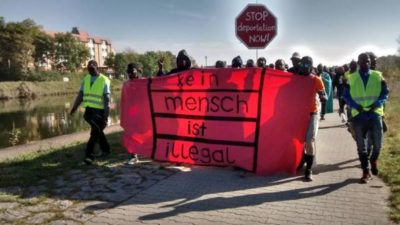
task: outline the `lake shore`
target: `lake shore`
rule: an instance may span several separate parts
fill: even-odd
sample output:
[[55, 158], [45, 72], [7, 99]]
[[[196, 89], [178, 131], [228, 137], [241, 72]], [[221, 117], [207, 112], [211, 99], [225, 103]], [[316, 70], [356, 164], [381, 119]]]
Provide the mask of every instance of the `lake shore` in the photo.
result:
[[[24, 154], [35, 152], [45, 151], [49, 149], [61, 148], [61, 147], [70, 145], [74, 143], [82, 142], [86, 142], [88, 139], [90, 134], [90, 130], [79, 132], [76, 133], [63, 135], [51, 138], [36, 141], [26, 144], [19, 145], [0, 149], [0, 162], [20, 156]], [[117, 132], [122, 131], [122, 128], [118, 125], [113, 125], [106, 128], [105, 131], [106, 134], [109, 134]], [[84, 151], [84, 149], [81, 150]]]
[[[71, 81], [67, 82], [57, 81], [43, 81], [39, 82], [21, 81], [14, 82], [0, 82], [0, 100], [21, 99], [32, 99], [45, 96], [56, 96], [77, 94], [80, 85], [80, 81]], [[122, 87], [123, 81], [121, 80], [112, 80], [111, 85], [112, 91], [120, 91]]]

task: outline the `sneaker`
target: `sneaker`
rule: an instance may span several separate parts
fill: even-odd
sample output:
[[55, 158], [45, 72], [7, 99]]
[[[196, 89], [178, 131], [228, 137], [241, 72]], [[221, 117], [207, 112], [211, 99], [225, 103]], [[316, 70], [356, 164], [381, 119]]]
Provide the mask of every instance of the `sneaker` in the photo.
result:
[[375, 176], [377, 176], [379, 171], [378, 170], [377, 165], [377, 161], [372, 161], [370, 162], [371, 166], [371, 173]]
[[137, 163], [139, 161], [134, 157], [132, 157], [128, 159], [125, 161], [126, 166], [127, 165], [133, 165]]
[[323, 116], [321, 116], [320, 120], [325, 120], [325, 117]]
[[82, 161], [87, 165], [92, 165], [93, 164], [93, 160], [91, 158], [87, 157], [84, 157], [86, 158]]
[[368, 183], [371, 178], [371, 176], [369, 172], [363, 172], [363, 174], [360, 180], [360, 183], [364, 184]]
[[306, 170], [304, 176], [304, 180], [308, 182], [309, 182], [313, 181], [312, 172], [311, 170], [307, 169]]

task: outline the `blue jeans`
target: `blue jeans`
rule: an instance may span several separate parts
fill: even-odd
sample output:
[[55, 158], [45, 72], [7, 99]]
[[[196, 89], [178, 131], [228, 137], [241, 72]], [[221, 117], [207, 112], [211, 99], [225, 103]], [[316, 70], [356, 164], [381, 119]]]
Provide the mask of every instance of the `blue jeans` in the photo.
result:
[[361, 167], [363, 170], [365, 172], [369, 170], [369, 165], [368, 160], [369, 156], [368, 151], [368, 139], [371, 139], [373, 147], [372, 152], [370, 157], [370, 161], [375, 161], [378, 159], [382, 145], [383, 139], [383, 134], [382, 117], [378, 116], [376, 117], [370, 118], [367, 120], [358, 119], [357, 117], [353, 119], [353, 124], [355, 132], [355, 135], [359, 159], [361, 163]]

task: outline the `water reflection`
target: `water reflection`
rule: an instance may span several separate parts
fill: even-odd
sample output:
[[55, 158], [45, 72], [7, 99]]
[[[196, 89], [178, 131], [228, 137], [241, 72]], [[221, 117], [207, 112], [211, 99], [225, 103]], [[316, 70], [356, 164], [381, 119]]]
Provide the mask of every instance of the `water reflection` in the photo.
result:
[[[0, 148], [2, 148], [14, 145], [27, 143], [35, 140], [39, 140], [47, 138], [76, 132], [86, 130], [90, 128], [84, 120], [83, 117], [84, 108], [79, 109], [73, 116], [68, 115], [70, 108], [73, 103], [75, 96], [65, 96], [61, 97], [48, 97], [35, 100], [18, 100], [0, 101]], [[112, 96], [112, 101], [108, 125], [119, 124], [119, 95]]]

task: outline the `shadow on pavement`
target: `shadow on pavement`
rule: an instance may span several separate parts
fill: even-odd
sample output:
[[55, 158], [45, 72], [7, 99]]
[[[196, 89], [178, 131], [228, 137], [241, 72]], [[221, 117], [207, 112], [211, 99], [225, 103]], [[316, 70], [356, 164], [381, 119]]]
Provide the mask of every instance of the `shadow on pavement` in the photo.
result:
[[[101, 160], [94, 165], [88, 166], [82, 164], [82, 157], [84, 153], [85, 144], [69, 147], [19, 161], [0, 162], [0, 192], [16, 196], [21, 199], [39, 199], [36, 203], [37, 207], [57, 206], [61, 210], [78, 213], [83, 222], [94, 213], [119, 206], [141, 204], [155, 204], [165, 202], [173, 202], [163, 207], [175, 207], [172, 211], [144, 216], [139, 219], [148, 220], [168, 217], [194, 210], [203, 211], [257, 205], [267, 202], [284, 201], [295, 199], [307, 198], [326, 194], [358, 181], [358, 179], [350, 179], [339, 183], [322, 185], [286, 191], [258, 194], [247, 194], [235, 197], [229, 197], [229, 192], [244, 191], [251, 193], [251, 189], [277, 186], [301, 180], [301, 176], [280, 175], [263, 177], [230, 168], [196, 167], [190, 172], [180, 172], [176, 164], [160, 163], [145, 160], [135, 165], [126, 166], [122, 163], [127, 157], [126, 151], [119, 145], [120, 135], [116, 134], [109, 138], [113, 152], [108, 158]], [[342, 166], [355, 160], [355, 159], [331, 165], [319, 165], [315, 171], [324, 172], [349, 168]], [[160, 192], [161, 198], [152, 198], [141, 195], [143, 191], [149, 189]], [[171, 179], [174, 179], [178, 176], [183, 176], [184, 183], [167, 182]], [[224, 196], [201, 200], [201, 196], [216, 194]], [[169, 191], [165, 195], [163, 191]], [[44, 196], [46, 200], [41, 200]], [[160, 182], [160, 185], [154, 185]]]
[[324, 195], [339, 189], [347, 185], [354, 183], [358, 183], [358, 179], [347, 179], [342, 182], [330, 184], [308, 187], [292, 190], [268, 193], [253, 194], [231, 197], [216, 197], [208, 199], [195, 201], [183, 204], [177, 205], [172, 211], [157, 213], [139, 217], [140, 220], [155, 220], [170, 217], [189, 212], [198, 211], [208, 211], [244, 207], [257, 205], [265, 203], [277, 202], [301, 199]]
[[346, 164], [350, 164], [354, 162], [358, 161], [358, 158], [354, 158], [356, 159], [352, 159], [334, 164], [318, 164], [313, 170], [314, 174], [316, 174], [328, 172], [341, 170], [361, 167], [357, 164], [358, 165], [347, 165], [346, 167]]
[[[82, 163], [85, 148], [85, 144], [81, 144], [56, 150], [51, 150], [43, 154], [28, 155], [21, 159], [0, 162], [0, 193], [17, 198], [15, 201], [35, 201], [30, 205], [35, 205], [39, 208], [44, 207], [51, 207], [61, 204], [60, 210], [73, 210], [80, 213], [95, 213], [124, 204], [130, 199], [158, 183], [172, 176], [181, 170], [177, 164], [153, 162], [142, 158], [140, 163], [133, 165], [123, 165], [128, 156], [125, 149], [120, 145], [120, 133], [108, 136], [112, 151], [112, 154], [105, 159], [97, 161], [94, 165], [88, 166]], [[180, 193], [176, 196], [166, 196], [165, 201], [176, 201], [183, 199], [180, 204], [200, 197], [207, 194], [228, 192], [281, 184], [298, 179], [298, 177], [284, 176], [259, 177], [252, 174], [230, 168], [220, 168], [196, 167], [196, 170], [212, 170], [212, 178], [198, 183], [199, 176], [195, 173], [187, 173], [185, 181], [189, 188], [187, 193]], [[208, 187], [194, 193], [190, 191], [190, 185], [203, 185]], [[229, 180], [220, 180], [218, 173], [228, 174]], [[4, 198], [0, 194], [0, 202], [14, 201]], [[212, 182], [219, 184], [215, 186], [210, 186], [209, 180], [218, 179]], [[159, 201], [152, 201], [148, 204], [156, 203]], [[228, 182], [232, 185], [224, 185]], [[86, 218], [86, 215], [81, 217]]]
[[346, 124], [339, 124], [341, 125], [327, 126], [321, 126], [317, 129], [322, 130], [326, 129], [339, 128], [346, 128], [347, 127]]

